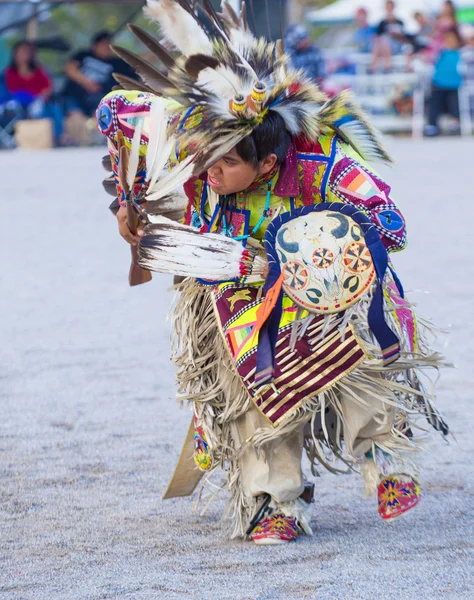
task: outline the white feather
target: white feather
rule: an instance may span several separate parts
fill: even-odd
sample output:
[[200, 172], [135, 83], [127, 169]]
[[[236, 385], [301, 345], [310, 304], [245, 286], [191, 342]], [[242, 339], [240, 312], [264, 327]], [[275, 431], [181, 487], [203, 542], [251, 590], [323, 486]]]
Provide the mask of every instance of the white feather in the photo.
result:
[[203, 30], [188, 12], [184, 9], [174, 0], [148, 0], [147, 5], [144, 9], [145, 15], [152, 20], [157, 22], [160, 26], [163, 36], [185, 56], [202, 53], [203, 54], [212, 54], [212, 46], [209, 39]]
[[256, 39], [253, 35], [250, 30], [238, 29], [232, 28], [229, 33], [230, 33], [230, 40], [233, 46], [238, 49], [239, 53], [244, 54], [255, 44]]
[[133, 190], [135, 180], [138, 169], [140, 154], [141, 138], [141, 134], [143, 130], [143, 119], [139, 118], [135, 126], [135, 129], [132, 141], [131, 149], [129, 157], [129, 163], [127, 173], [127, 184], [129, 189]]
[[149, 124], [149, 131], [146, 160], [147, 164], [147, 181], [152, 180], [152, 174], [156, 172], [155, 165], [157, 158], [162, 152], [166, 141], [167, 119], [167, 114], [163, 99], [157, 97], [153, 102], [148, 116]]
[[[223, 96], [227, 98], [227, 100], [233, 98], [236, 94], [243, 93], [242, 86], [242, 80], [232, 69], [225, 67], [217, 67], [216, 69], [210, 68], [203, 69], [200, 73], [197, 81], [197, 85], [215, 93], [215, 94]], [[246, 95], [251, 93], [251, 85], [250, 88]]]
[[[201, 278], [206, 280], [217, 281], [239, 278], [241, 274], [241, 264], [243, 257], [244, 249], [240, 242], [218, 234], [201, 234], [198, 229], [186, 225], [174, 223], [165, 217], [154, 217], [154, 225], [147, 227], [140, 249], [140, 265], [149, 270], [185, 276]], [[253, 273], [249, 276], [252, 282], [261, 281], [263, 271], [266, 265], [266, 261], [260, 257], [255, 257]]]
[[381, 145], [376, 135], [367, 128], [366, 124], [359, 120], [355, 120], [344, 124], [340, 128], [340, 129], [350, 142], [357, 150], [362, 157], [369, 162], [386, 161], [386, 155], [381, 150]]
[[171, 219], [171, 214], [182, 217], [188, 203], [187, 195], [178, 192], [173, 194], [170, 196], [157, 201], [157, 207], [155, 211], [153, 207], [149, 206], [148, 213], [148, 221], [153, 224], [157, 216], [164, 215]]
[[[279, 114], [283, 119], [288, 130], [294, 135], [298, 135], [302, 133], [309, 133], [311, 137], [315, 137], [318, 134], [320, 127], [318, 119], [318, 111], [321, 107], [315, 103], [303, 102], [294, 102], [287, 105], [283, 103], [270, 108]], [[307, 130], [305, 131], [302, 130], [302, 124], [303, 122]], [[304, 112], [304, 119], [301, 118], [301, 112]], [[298, 109], [299, 113], [297, 113], [295, 109]]]
[[180, 187], [190, 179], [192, 175], [194, 166], [192, 163], [194, 156], [190, 156], [169, 172], [163, 177], [158, 179], [154, 186], [148, 190], [146, 198], [148, 200], [155, 201], [170, 195], [174, 190]]

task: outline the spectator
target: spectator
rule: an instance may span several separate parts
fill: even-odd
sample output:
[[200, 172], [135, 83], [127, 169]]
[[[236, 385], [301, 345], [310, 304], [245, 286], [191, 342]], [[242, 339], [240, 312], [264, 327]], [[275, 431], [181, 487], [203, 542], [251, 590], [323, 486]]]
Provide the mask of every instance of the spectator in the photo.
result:
[[24, 41], [20, 41], [13, 46], [10, 64], [6, 69], [4, 75], [4, 79], [6, 87], [11, 96], [21, 104], [25, 108], [41, 97], [44, 101], [48, 100], [52, 92], [52, 81], [49, 76], [43, 68], [39, 66], [35, 58], [35, 51], [34, 47], [30, 42]]
[[372, 70], [376, 70], [379, 64], [383, 64], [383, 69], [387, 71], [391, 70], [392, 60], [392, 55], [401, 53], [402, 47], [402, 42], [405, 38], [404, 27], [404, 22], [395, 16], [395, 2], [388, 0], [386, 3], [386, 16], [379, 24], [376, 30], [373, 48]]
[[368, 12], [366, 8], [361, 7], [356, 12], [355, 18], [356, 28], [353, 38], [353, 42], [358, 52], [363, 53], [371, 53], [375, 34], [375, 28], [368, 23]]
[[379, 24], [376, 30], [376, 34], [378, 37], [383, 36], [388, 36], [392, 39], [398, 39], [404, 35], [404, 22], [395, 16], [395, 2], [391, 0], [386, 1], [386, 16]]
[[65, 98], [67, 113], [78, 112], [88, 117], [92, 117], [102, 97], [112, 90], [116, 84], [111, 73], [116, 72], [135, 78], [133, 70], [123, 61], [114, 55], [110, 47], [112, 40], [111, 34], [104, 31], [99, 33], [93, 38], [90, 50], [79, 51], [65, 64], [65, 72], [67, 79], [63, 94]]
[[458, 23], [456, 15], [456, 11], [453, 2], [449, 1], [444, 2], [441, 10], [436, 19], [434, 29], [429, 48], [430, 48], [429, 58], [430, 62], [434, 62], [437, 58], [444, 45], [444, 35], [446, 31], [458, 28]]
[[434, 30], [432, 21], [425, 15], [420, 12], [415, 12], [413, 16], [417, 23], [419, 28], [417, 32], [414, 37], [414, 41], [413, 43], [415, 52], [423, 49], [428, 47]]
[[451, 0], [448, 0], [444, 2], [438, 18], [438, 25], [442, 32], [443, 31], [450, 30], [458, 27], [458, 23], [456, 14], [456, 10], [454, 4]]
[[432, 21], [427, 16], [420, 12], [415, 12], [413, 16], [418, 25], [418, 31], [414, 34], [406, 34], [405, 41], [411, 46], [411, 50], [407, 56], [407, 70], [411, 71], [413, 67], [413, 59], [417, 54], [421, 55], [422, 59], [430, 62], [429, 57], [430, 53], [432, 53], [432, 38], [434, 29]]
[[290, 55], [292, 64], [294, 68], [304, 70], [309, 77], [317, 81], [321, 81], [325, 73], [325, 69], [324, 60], [321, 52], [313, 43], [309, 36], [308, 30], [303, 25], [292, 25], [287, 30], [285, 40], [286, 51]]
[[461, 55], [462, 40], [457, 29], [453, 29], [445, 31], [444, 36], [443, 47], [436, 62], [432, 82], [432, 90], [429, 105], [429, 121], [425, 131], [426, 135], [431, 137], [439, 134], [439, 119], [442, 114], [448, 114], [457, 121], [457, 129], [459, 125], [459, 98], [458, 91], [462, 84], [463, 80], [461, 72]]
[[29, 41], [21, 41], [14, 44], [10, 63], [4, 73], [4, 83], [11, 100], [15, 102], [20, 108], [20, 117], [25, 118], [49, 118], [53, 121], [56, 140], [62, 136], [62, 116], [60, 108], [51, 101], [53, 89], [52, 81], [45, 69], [38, 64], [35, 55], [35, 47]]

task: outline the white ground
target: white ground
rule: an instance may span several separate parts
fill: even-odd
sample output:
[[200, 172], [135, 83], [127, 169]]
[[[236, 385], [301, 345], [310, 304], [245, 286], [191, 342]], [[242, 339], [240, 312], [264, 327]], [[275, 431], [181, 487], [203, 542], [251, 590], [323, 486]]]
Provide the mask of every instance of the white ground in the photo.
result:
[[362, 481], [356, 475], [338, 478], [325, 474], [318, 482], [313, 524], [316, 534], [284, 548], [268, 549], [226, 539], [220, 517], [223, 501], [216, 503], [204, 519], [193, 516], [191, 498], [163, 503], [159, 500], [173, 469], [190, 418], [174, 404], [173, 377], [168, 361], [168, 329], [165, 319], [170, 298], [168, 277], [155, 277], [154, 283], [135, 289], [127, 288], [128, 249], [118, 236], [101, 183], [100, 149], [0, 154], [2, 213], [0, 228], [0, 387], [2, 412], [0, 430], [0, 598], [21, 600], [176, 599], [302, 599], [337, 600], [360, 598], [474, 599], [473, 523], [474, 487], [473, 395], [473, 274], [470, 244], [474, 216], [472, 184], [474, 143], [452, 140], [415, 143], [395, 140], [389, 142], [398, 165], [388, 175], [409, 224], [409, 248], [394, 260], [407, 289], [431, 291], [431, 295], [417, 294], [420, 309], [442, 325], [452, 324], [449, 355], [459, 369], [443, 374], [439, 389], [439, 406], [446, 412], [457, 440], [448, 445], [433, 433], [431, 451], [423, 457], [424, 503], [404, 519], [387, 526], [377, 518], [374, 501], [361, 498]]

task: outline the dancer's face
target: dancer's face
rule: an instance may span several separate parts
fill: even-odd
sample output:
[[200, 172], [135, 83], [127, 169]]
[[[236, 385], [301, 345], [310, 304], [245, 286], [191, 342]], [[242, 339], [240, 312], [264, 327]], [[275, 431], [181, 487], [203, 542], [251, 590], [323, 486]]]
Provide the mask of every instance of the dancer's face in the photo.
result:
[[221, 159], [212, 165], [208, 170], [208, 183], [215, 192], [220, 195], [227, 195], [237, 193], [245, 190], [253, 183], [258, 176], [268, 174], [276, 164], [277, 157], [274, 153], [259, 162], [257, 166], [246, 162], [242, 159], [234, 148]]

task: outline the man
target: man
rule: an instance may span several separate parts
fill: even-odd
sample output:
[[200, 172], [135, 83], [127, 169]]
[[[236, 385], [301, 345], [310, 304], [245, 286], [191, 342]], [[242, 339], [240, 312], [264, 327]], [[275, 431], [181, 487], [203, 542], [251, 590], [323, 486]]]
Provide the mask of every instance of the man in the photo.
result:
[[372, 47], [375, 34], [375, 28], [368, 23], [368, 12], [366, 8], [360, 7], [356, 12], [355, 19], [356, 29], [353, 38], [353, 42], [358, 52], [367, 54], [372, 52]]
[[[139, 247], [142, 267], [192, 276], [182, 284], [173, 322], [176, 335], [174, 353], [180, 399], [193, 403], [193, 423], [176, 473], [165, 496], [169, 498], [191, 494], [202, 475], [226, 469], [233, 537], [250, 537], [256, 544], [280, 544], [295, 540], [301, 531], [310, 534], [311, 493], [301, 467], [303, 449], [311, 462], [337, 472], [333, 459], [342, 458], [346, 464], [361, 467], [369, 494], [377, 494], [379, 516], [388, 521], [417, 505], [420, 495], [417, 472], [411, 457], [417, 446], [410, 429], [416, 412], [430, 414], [433, 426], [448, 431], [418, 379], [418, 368], [427, 362], [424, 328], [416, 321], [395, 274], [388, 269], [387, 253], [405, 247], [405, 220], [390, 197], [390, 189], [361, 158], [388, 158], [348, 95], [329, 101], [309, 79], [285, 66], [288, 58], [280, 54], [275, 63], [273, 45], [264, 50], [249, 32], [244, 16], [233, 13], [225, 2], [221, 28], [227, 31], [217, 44], [192, 23], [181, 5], [168, 0], [148, 3], [148, 14], [160, 21], [165, 37], [184, 55], [174, 66], [156, 46], [155, 50], [169, 62], [165, 81], [154, 75], [159, 90], [180, 101], [168, 123], [176, 138], [172, 160], [184, 161], [191, 155], [195, 174], [185, 185], [187, 201], [182, 225], [159, 216], [175, 204], [160, 179], [146, 192], [143, 176], [134, 182], [133, 193], [119, 198], [123, 205], [117, 215], [121, 236]], [[145, 160], [155, 164], [157, 147], [152, 144], [159, 101], [150, 92], [115, 92], [104, 99], [98, 110], [99, 129], [108, 137], [114, 168], [120, 180], [120, 139], [136, 137], [137, 115], [144, 119]], [[137, 236], [127, 226], [127, 203], [147, 197], [149, 225]], [[233, 258], [227, 253], [222, 267], [218, 256], [231, 246], [237, 268], [226, 266]], [[136, 57], [132, 58], [139, 71], [151, 77], [150, 69]], [[188, 456], [193, 445], [195, 462], [202, 473], [189, 468]], [[226, 277], [210, 277], [215, 263]], [[125, 125], [120, 130], [114, 117], [123, 113]], [[198, 40], [191, 49], [183, 40]], [[266, 88], [258, 77], [265, 73]], [[139, 146], [132, 143], [132, 157]]]
[[318, 82], [321, 82], [325, 73], [324, 59], [321, 52], [312, 41], [306, 28], [301, 25], [291, 25], [287, 30], [285, 36], [285, 44], [287, 53], [290, 55], [292, 64], [295, 69], [301, 69], [305, 71], [308, 77]]
[[135, 77], [133, 70], [122, 60], [114, 56], [110, 48], [112, 41], [112, 35], [105, 31], [100, 31], [93, 37], [90, 49], [77, 52], [65, 65], [66, 83], [63, 92], [66, 114], [68, 118], [67, 129], [71, 136], [86, 144], [89, 138], [86, 125], [87, 119], [93, 116], [102, 97], [113, 89], [115, 82], [112, 76], [113, 72]]
[[386, 15], [376, 28], [375, 37], [373, 48], [373, 56], [372, 67], [375, 71], [381, 63], [383, 69], [387, 71], [391, 70], [391, 61], [392, 55], [401, 53], [402, 43], [405, 37], [403, 21], [398, 18], [395, 13], [395, 2], [388, 0], [386, 3]]

